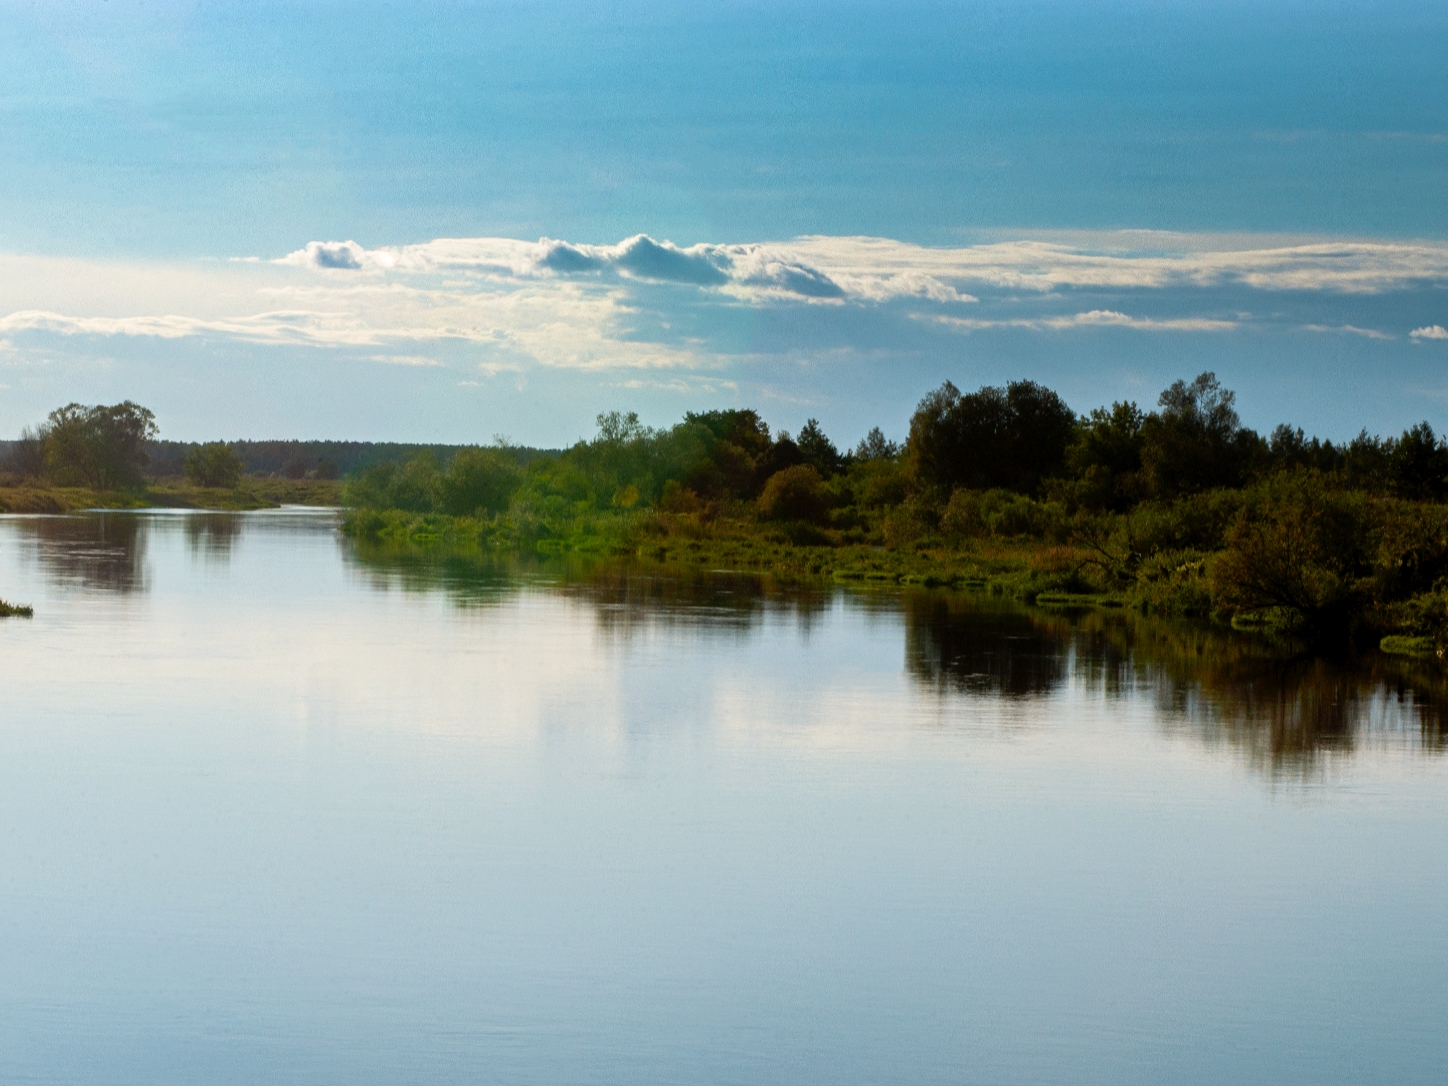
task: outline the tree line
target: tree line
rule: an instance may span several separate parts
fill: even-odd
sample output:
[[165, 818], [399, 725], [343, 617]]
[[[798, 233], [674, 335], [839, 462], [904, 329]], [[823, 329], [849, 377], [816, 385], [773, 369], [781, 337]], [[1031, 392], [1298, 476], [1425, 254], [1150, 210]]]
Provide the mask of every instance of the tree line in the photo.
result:
[[1426, 421], [1386, 439], [1365, 432], [1343, 444], [1307, 436], [1285, 423], [1265, 437], [1241, 425], [1233, 394], [1210, 372], [1169, 385], [1150, 412], [1127, 400], [1078, 415], [1052, 390], [1028, 379], [964, 394], [950, 381], [925, 396], [911, 417], [907, 441], [898, 446], [876, 428], [855, 447], [841, 450], [812, 418], [795, 434], [773, 433], [757, 412], [742, 408], [689, 413], [674, 427], [646, 427], [634, 412], [600, 414], [597, 434], [556, 456], [524, 464], [506, 448], [469, 448], [444, 461], [429, 452], [403, 462], [382, 462], [358, 473], [347, 486], [348, 501], [358, 507], [491, 516], [518, 504], [683, 510], [713, 502], [751, 503], [765, 519], [826, 521], [843, 507], [909, 504], [920, 511], [945, 510], [955, 492], [996, 492], [1056, 503], [1068, 511], [1124, 512], [1146, 502], [1168, 502], [1208, 491], [1239, 488], [1276, 471], [1301, 467], [1323, 473], [1347, 489], [1424, 501], [1448, 498], [1448, 446]]

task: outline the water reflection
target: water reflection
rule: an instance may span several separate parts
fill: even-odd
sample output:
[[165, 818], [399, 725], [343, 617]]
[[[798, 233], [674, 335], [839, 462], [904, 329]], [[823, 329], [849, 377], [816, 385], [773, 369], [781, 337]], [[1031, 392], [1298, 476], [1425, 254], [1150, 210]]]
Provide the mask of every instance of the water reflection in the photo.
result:
[[[1127, 612], [1030, 610], [991, 596], [924, 591], [868, 596], [747, 574], [663, 568], [617, 561], [359, 545], [337, 536], [345, 566], [371, 589], [444, 594], [459, 608], [487, 608], [533, 589], [575, 600], [606, 638], [624, 640], [651, 628], [672, 627], [743, 638], [775, 618], [808, 632], [840, 611], [874, 614], [902, 630], [904, 670], [919, 690], [941, 698], [1048, 698], [1077, 689], [1092, 696], [1150, 702], [1162, 726], [1212, 747], [1230, 748], [1271, 773], [1315, 773], [1327, 758], [1349, 755], [1364, 745], [1390, 743], [1420, 752], [1442, 752], [1448, 744], [1448, 677], [1436, 661], [1414, 662], [1372, 653], [1353, 659], [1324, 659], [1230, 629], [1157, 620]], [[39, 574], [61, 588], [124, 594], [149, 591], [147, 540], [150, 531], [183, 534], [191, 555], [225, 564], [241, 543], [250, 520], [234, 513], [156, 517], [119, 513], [66, 517], [7, 518], [8, 533], [32, 550]], [[314, 518], [303, 525], [272, 519], [268, 531], [331, 532], [330, 524]]]
[[208, 560], [224, 563], [229, 560], [236, 545], [242, 534], [245, 518], [236, 514], [200, 512], [184, 515], [183, 520], [188, 545], [192, 553]]
[[953, 596], [931, 593], [904, 597], [906, 669], [921, 683], [935, 690], [1019, 696], [1047, 694], [1058, 688], [1069, 676], [1069, 641], [1008, 602], [975, 596]]
[[626, 637], [648, 625], [683, 625], [745, 634], [772, 615], [787, 615], [806, 631], [843, 598], [847, 607], [876, 611], [903, 620], [905, 670], [919, 687], [941, 697], [1048, 697], [1072, 687], [1112, 699], [1149, 698], [1164, 726], [1211, 746], [1225, 746], [1271, 774], [1315, 773], [1325, 757], [1348, 754], [1366, 743], [1389, 742], [1426, 752], [1443, 751], [1448, 685], [1439, 667], [1373, 654], [1354, 659], [1328, 660], [1231, 629], [1160, 620], [1120, 611], [1065, 612], [1023, 607], [993, 596], [925, 591], [865, 597], [748, 574], [659, 568], [615, 561], [524, 558], [348, 545], [345, 553], [374, 585], [447, 593], [460, 607], [490, 606], [532, 584], [586, 603], [607, 636]]
[[655, 567], [644, 564], [569, 556], [551, 557], [492, 553], [476, 550], [425, 549], [343, 541], [344, 552], [373, 587], [445, 592], [459, 607], [491, 606], [529, 587], [542, 587], [590, 606], [600, 627], [613, 636], [625, 636], [649, 626], [684, 626], [745, 632], [772, 615], [787, 615], [808, 631], [832, 606], [836, 593], [816, 585], [800, 586], [753, 574]]
[[145, 592], [148, 588], [145, 521], [136, 515], [118, 513], [79, 516], [35, 517], [16, 518], [12, 522], [14, 533], [25, 543], [33, 547], [42, 574], [57, 587], [116, 593]]
[[905, 597], [907, 668], [920, 683], [933, 689], [1020, 696], [1052, 694], [1071, 682], [1110, 698], [1151, 696], [1166, 727], [1187, 730], [1208, 745], [1225, 744], [1246, 754], [1250, 762], [1275, 772], [1312, 772], [1324, 756], [1348, 753], [1366, 742], [1390, 742], [1430, 752], [1443, 751], [1448, 685], [1438, 667], [1370, 653], [1357, 658], [1329, 660], [1230, 629], [1156, 619], [1119, 611], [1062, 612], [1020, 608], [988, 598], [931, 593]]

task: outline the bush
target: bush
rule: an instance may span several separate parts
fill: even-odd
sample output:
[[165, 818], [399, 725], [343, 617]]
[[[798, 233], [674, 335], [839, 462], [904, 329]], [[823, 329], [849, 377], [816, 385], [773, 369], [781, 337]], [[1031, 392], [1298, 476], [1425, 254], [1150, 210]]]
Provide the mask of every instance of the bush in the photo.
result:
[[186, 477], [199, 486], [232, 489], [238, 485], [244, 466], [228, 444], [221, 442], [215, 442], [202, 445], [194, 450], [187, 456], [184, 467]]
[[1266, 485], [1265, 499], [1255, 511], [1245, 508], [1229, 533], [1225, 552], [1214, 562], [1210, 577], [1219, 606], [1241, 613], [1269, 613], [1317, 634], [1350, 628], [1360, 616], [1371, 598], [1375, 534], [1372, 512], [1363, 494], [1330, 490], [1316, 471], [1274, 476]]
[[820, 523], [827, 515], [827, 505], [820, 473], [811, 465], [797, 465], [777, 472], [769, 478], [758, 501], [759, 514], [766, 520], [799, 521], [809, 523]]
[[1006, 490], [973, 491], [961, 489], [954, 492], [941, 515], [941, 529], [949, 538], [960, 539], [994, 536], [1009, 538], [1024, 536], [1052, 538], [1064, 531], [1066, 520], [1064, 510], [1056, 505], [1036, 502], [1025, 496]]
[[441, 511], [457, 516], [482, 513], [492, 515], [507, 508], [522, 479], [522, 473], [513, 457], [498, 449], [466, 448], [457, 452], [436, 484], [436, 494]]

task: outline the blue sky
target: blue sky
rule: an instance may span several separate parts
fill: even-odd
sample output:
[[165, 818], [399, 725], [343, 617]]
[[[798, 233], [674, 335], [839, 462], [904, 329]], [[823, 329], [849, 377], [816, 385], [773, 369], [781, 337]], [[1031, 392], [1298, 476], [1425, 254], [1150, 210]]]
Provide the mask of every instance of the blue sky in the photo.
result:
[[1441, 4], [697, 4], [218, 4], [214, 3], [0, 3], [0, 433], [11, 434], [62, 402], [133, 398], [154, 407], [167, 437], [274, 436], [563, 443], [588, 432], [598, 410], [633, 407], [659, 425], [706, 406], [751, 406], [789, 430], [813, 414], [844, 443], [876, 424], [899, 436], [918, 398], [947, 377], [965, 388], [1028, 376], [1052, 384], [1079, 410], [1125, 396], [1149, 404], [1168, 381], [1211, 368], [1238, 391], [1245, 421], [1262, 429], [1287, 420], [1333, 438], [1448, 418], [1448, 6]]

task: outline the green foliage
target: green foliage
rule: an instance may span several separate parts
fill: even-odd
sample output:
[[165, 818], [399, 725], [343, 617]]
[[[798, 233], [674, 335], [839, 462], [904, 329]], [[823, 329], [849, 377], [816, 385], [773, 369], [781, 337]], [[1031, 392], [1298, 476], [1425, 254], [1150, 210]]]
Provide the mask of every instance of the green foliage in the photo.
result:
[[1063, 508], [1055, 504], [1038, 502], [1024, 495], [1001, 489], [978, 491], [959, 489], [953, 493], [940, 518], [940, 528], [947, 538], [954, 540], [989, 537], [1010, 538], [1028, 537], [1057, 540], [1069, 532], [1069, 524]]
[[1404, 432], [1388, 455], [1388, 471], [1392, 492], [1398, 496], [1419, 501], [1441, 501], [1448, 493], [1448, 446], [1438, 440], [1431, 426], [1425, 421]]
[[1266, 442], [1240, 425], [1232, 395], [1209, 372], [1165, 389], [1153, 414], [1123, 402], [1076, 419], [1055, 393], [1028, 381], [962, 395], [949, 382], [921, 401], [904, 454], [877, 429], [845, 456], [811, 418], [794, 439], [771, 430], [753, 410], [692, 413], [675, 426], [653, 430], [631, 413], [600, 414], [597, 433], [556, 458], [535, 458], [524, 465], [507, 449], [466, 449], [441, 467], [431, 455], [375, 465], [347, 482], [348, 531], [411, 546], [448, 538], [483, 547], [548, 552], [634, 553], [659, 561], [666, 556], [869, 583], [983, 583], [1026, 600], [1048, 591], [1059, 606], [1080, 606], [1087, 597], [1162, 615], [1227, 618], [1328, 637], [1354, 631], [1424, 638], [1448, 650], [1448, 507], [1424, 500], [1448, 492], [1448, 449], [1426, 423], [1395, 439], [1360, 438], [1339, 447], [1283, 425]]
[[1004, 488], [1023, 493], [1035, 493], [1043, 479], [1064, 471], [1066, 450], [1075, 435], [1075, 415], [1056, 393], [1031, 381], [1012, 382], [1005, 388], [986, 387], [965, 396], [949, 381], [924, 398], [912, 418], [907, 453], [913, 475], [920, 485], [949, 492], [957, 488], [978, 489]]
[[857, 446], [851, 455], [856, 462], [869, 462], [894, 460], [899, 456], [901, 449], [898, 443], [888, 440], [878, 426], [872, 428], [866, 436]]
[[491, 515], [506, 509], [523, 478], [523, 473], [515, 460], [502, 450], [489, 448], [466, 448], [457, 452], [435, 485], [435, 501], [440, 511], [454, 516], [471, 515]]
[[346, 504], [353, 507], [379, 510], [393, 509], [416, 513], [432, 512], [437, 510], [440, 475], [435, 459], [427, 452], [400, 466], [390, 460], [375, 464], [344, 484], [343, 497]]
[[827, 478], [836, 474], [842, 469], [844, 460], [835, 444], [826, 435], [816, 419], [810, 417], [795, 438], [795, 443], [805, 464], [812, 466], [822, 477]]
[[201, 445], [188, 456], [185, 463], [185, 476], [199, 486], [232, 489], [237, 486], [243, 471], [243, 463], [224, 441]]
[[1124, 510], [1139, 500], [1142, 491], [1141, 474], [1145, 416], [1134, 402], [1116, 402], [1110, 409], [1096, 408], [1079, 421], [1075, 438], [1066, 455], [1068, 467], [1081, 481], [1074, 494], [1078, 501], [1094, 509]]
[[1215, 560], [1211, 573], [1214, 595], [1220, 606], [1237, 612], [1266, 613], [1319, 634], [1349, 629], [1371, 596], [1378, 527], [1374, 513], [1363, 494], [1331, 489], [1319, 473], [1303, 471], [1274, 477], [1265, 483], [1261, 501], [1241, 514], [1227, 536], [1225, 551]]
[[759, 514], [763, 519], [817, 523], [823, 520], [827, 512], [827, 503], [820, 474], [812, 465], [802, 464], [781, 470], [769, 478], [758, 501]]
[[88, 406], [72, 403], [51, 413], [42, 431], [47, 472], [60, 485], [84, 486], [103, 491], [139, 486], [143, 483], [143, 470], [148, 461], [145, 443], [155, 438], [157, 431], [153, 413], [129, 400], [113, 406]]
[[1254, 432], [1242, 428], [1235, 407], [1235, 394], [1221, 386], [1212, 372], [1205, 372], [1189, 383], [1179, 379], [1160, 395], [1160, 411], [1146, 417], [1142, 422], [1140, 455], [1148, 493], [1162, 500], [1185, 494], [1217, 488], [1241, 486], [1258, 460], [1265, 459], [1265, 446]]

